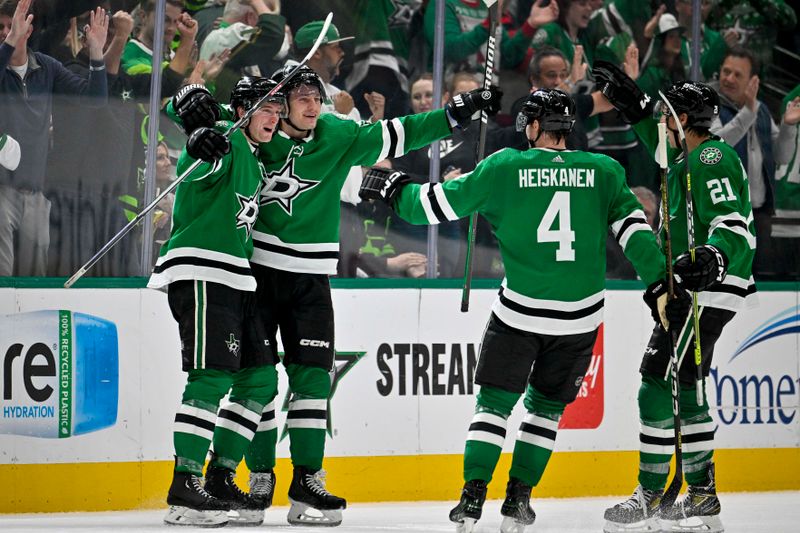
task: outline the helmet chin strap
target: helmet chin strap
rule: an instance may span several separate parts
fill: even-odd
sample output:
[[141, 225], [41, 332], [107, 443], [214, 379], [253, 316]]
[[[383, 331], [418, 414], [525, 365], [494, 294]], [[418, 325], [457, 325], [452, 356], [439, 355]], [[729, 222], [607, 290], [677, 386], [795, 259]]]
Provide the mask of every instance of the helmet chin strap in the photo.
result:
[[303, 129], [295, 125], [288, 116], [282, 119], [294, 129], [301, 132], [304, 132], [305, 136], [307, 136], [311, 130], [309, 129]]
[[540, 126], [535, 139], [531, 140], [529, 137], [528, 141], [530, 149], [531, 148], [535, 148], [536, 146], [535, 145], [541, 136], [544, 130]]

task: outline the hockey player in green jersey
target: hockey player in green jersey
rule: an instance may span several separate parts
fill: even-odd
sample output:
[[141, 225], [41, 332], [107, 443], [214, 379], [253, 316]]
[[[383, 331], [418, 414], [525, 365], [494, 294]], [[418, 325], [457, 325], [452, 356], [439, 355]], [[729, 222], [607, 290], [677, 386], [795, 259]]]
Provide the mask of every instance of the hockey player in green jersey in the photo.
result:
[[[179, 326], [182, 349], [182, 369], [189, 374], [174, 426], [175, 468], [167, 499], [170, 508], [164, 522], [176, 525], [219, 526], [228, 522], [227, 510], [234, 510], [232, 521], [253, 526], [264, 520], [261, 503], [238, 489], [234, 481], [235, 470], [255, 433], [264, 406], [274, 398], [277, 389], [276, 352], [254, 303], [256, 283], [249, 261], [253, 251], [252, 230], [257, 216], [264, 169], [257, 156], [259, 144], [270, 141], [286, 105], [283, 96], [276, 93], [257, 109], [244, 127], [233, 132], [228, 140], [223, 134], [232, 124], [223, 120], [212, 128], [202, 127], [192, 132], [178, 164], [179, 173], [201, 158], [203, 162], [176, 188], [171, 235], [162, 248], [148, 286], [155, 288], [167, 286], [169, 306]], [[273, 80], [246, 77], [238, 82], [232, 93], [231, 104], [238, 118], [277, 85]], [[174, 97], [173, 104], [179, 112], [206, 89], [188, 85]], [[200, 483], [206, 456], [212, 441], [214, 453], [208, 467], [204, 486]], [[220, 406], [221, 399], [230, 391], [228, 399]]]
[[[713, 89], [702, 83], [685, 81], [674, 84], [665, 94], [686, 133], [686, 155], [682, 151], [675, 120], [671, 114], [659, 116], [666, 124], [670, 148], [667, 178], [673, 254], [678, 255], [674, 268], [683, 288], [698, 293], [702, 376], [707, 378], [711, 365], [714, 347], [724, 327], [745, 304], [754, 299], [755, 288], [751, 271], [756, 243], [747, 177], [736, 152], [708, 130], [719, 111], [719, 98]], [[661, 501], [674, 448], [674, 432], [670, 371], [670, 355], [665, 332], [658, 327], [654, 329], [641, 365], [642, 380], [638, 397], [641, 424], [638, 485], [631, 498], [605, 511], [606, 531], [653, 531], [659, 529], [672, 532], [693, 531], [716, 532], [723, 530], [719, 515], [721, 507], [716, 492], [713, 458], [713, 440], [715, 424], [710, 415], [704, 387], [700, 406], [695, 393], [694, 329], [690, 321], [675, 330], [678, 334], [675, 347], [679, 368], [683, 473], [688, 484], [688, 493], [673, 506], [663, 508]], [[654, 152], [657, 142], [657, 122], [652, 116], [652, 103], [622, 71], [610, 64], [596, 65], [594, 73], [600, 88], [610, 101], [632, 124], [646, 145]], [[687, 216], [687, 165], [690, 172], [695, 249], [694, 260], [689, 252]]]
[[[267, 326], [270, 341], [274, 346], [279, 329], [285, 354], [282, 360], [291, 390], [287, 419], [293, 475], [289, 490], [291, 506], [287, 519], [292, 524], [334, 526], [340, 524], [346, 500], [330, 493], [324, 485], [323, 463], [334, 352], [334, 330], [333, 309], [328, 275], [335, 275], [339, 252], [340, 192], [351, 167], [371, 165], [388, 157], [397, 157], [448, 135], [453, 127], [468, 123], [474, 113], [484, 109], [499, 110], [499, 92], [494, 89], [473, 91], [454, 97], [443, 109], [368, 124], [342, 119], [332, 114], [321, 114], [321, 102], [325, 97], [324, 87], [318, 75], [304, 66], [285, 84], [289, 111], [271, 142], [261, 146], [259, 155], [267, 171], [261, 196], [259, 216], [254, 227], [253, 273], [258, 281], [257, 302]], [[250, 472], [251, 491], [271, 503], [275, 480], [273, 471], [277, 436], [274, 403], [265, 406], [258, 429], [245, 457]], [[272, 75], [280, 83], [296, 67], [288, 66]], [[203, 102], [195, 108], [212, 115]]]
[[536, 518], [529, 501], [532, 488], [538, 484], [554, 448], [559, 420], [566, 406], [575, 399], [590, 360], [603, 312], [605, 277], [605, 242], [609, 227], [648, 288], [644, 300], [659, 319], [682, 321], [688, 312], [688, 296], [666, 302], [665, 261], [640, 205], [626, 184], [625, 173], [619, 164], [605, 155], [565, 150], [565, 139], [574, 125], [575, 107], [571, 97], [557, 89], [538, 89], [527, 98], [518, 119], [518, 129], [524, 129], [532, 149], [522, 152], [507, 148], [483, 160], [473, 172], [440, 184], [411, 184], [405, 174], [379, 169], [369, 170], [362, 185], [361, 198], [385, 200], [403, 219], [416, 224], [434, 224], [463, 217], [477, 211], [492, 224], [507, 272], [483, 337], [475, 381], [481, 386], [466, 443], [464, 461], [464, 486], [459, 504], [449, 514], [459, 531], [471, 531], [481, 514], [482, 505], [505, 439], [509, 414], [523, 393], [526, 415], [517, 435], [503, 508], [501, 532], [521, 531]]

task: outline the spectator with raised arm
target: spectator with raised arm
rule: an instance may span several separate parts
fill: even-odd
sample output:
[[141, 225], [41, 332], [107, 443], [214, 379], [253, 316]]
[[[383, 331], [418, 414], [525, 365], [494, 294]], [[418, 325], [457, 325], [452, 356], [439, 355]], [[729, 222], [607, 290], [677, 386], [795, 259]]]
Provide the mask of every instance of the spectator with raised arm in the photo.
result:
[[33, 0], [4, 0], [0, 5], [0, 22], [9, 29], [0, 48], [0, 130], [19, 141], [22, 157], [16, 170], [0, 169], [0, 276], [44, 276], [46, 271], [49, 236], [50, 203], [43, 194], [49, 145], [50, 117], [54, 92], [82, 97], [84, 105], [94, 107], [105, 106], [107, 99], [107, 85], [103, 53], [109, 22], [105, 10], [99, 8], [92, 12], [85, 32], [90, 58], [90, 70], [87, 78], [80, 77], [68, 71], [57, 61], [46, 55], [28, 50], [27, 45], [33, 29], [33, 15], [28, 14]]

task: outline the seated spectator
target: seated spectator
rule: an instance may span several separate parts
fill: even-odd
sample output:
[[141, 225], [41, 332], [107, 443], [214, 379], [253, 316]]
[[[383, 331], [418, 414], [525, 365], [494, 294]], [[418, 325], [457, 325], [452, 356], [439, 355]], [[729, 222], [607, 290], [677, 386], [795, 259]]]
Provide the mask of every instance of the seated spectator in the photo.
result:
[[794, 107], [786, 109], [790, 120], [783, 120], [780, 129], [774, 122], [766, 105], [757, 98], [760, 81], [758, 61], [750, 50], [736, 46], [727, 52], [720, 71], [718, 84], [712, 85], [720, 94], [720, 116], [712, 123], [711, 132], [719, 136], [736, 150], [747, 173], [756, 234], [756, 252], [753, 264], [753, 274], [756, 279], [766, 279], [774, 277], [776, 268], [774, 252], [770, 236], [775, 204], [775, 175], [776, 165], [789, 162], [792, 151]]
[[788, 162], [781, 164], [776, 171], [775, 196], [775, 216], [773, 222], [771, 235], [775, 246], [776, 258], [776, 274], [779, 279], [800, 280], [800, 124], [800, 85], [798, 85], [783, 99], [783, 117], [782, 132], [789, 125], [787, 138], [792, 147]]
[[0, 23], [7, 29], [0, 50], [0, 131], [12, 136], [20, 145], [21, 157], [18, 167], [13, 171], [0, 167], [0, 276], [42, 276], [46, 274], [49, 239], [49, 219], [50, 203], [43, 194], [47, 156], [50, 144], [49, 132], [53, 93], [69, 94], [82, 97], [85, 107], [100, 107], [107, 103], [107, 86], [103, 52], [109, 23], [105, 10], [99, 8], [93, 12], [85, 32], [90, 58], [90, 70], [87, 78], [82, 78], [65, 69], [60, 63], [46, 55], [28, 50], [27, 43], [33, 29], [33, 15], [28, 15], [32, 0], [3, 0], [0, 4]]
[[13, 171], [17, 168], [21, 156], [19, 144], [14, 138], [5, 134], [0, 134], [0, 166], [1, 166], [8, 170]]
[[231, 90], [242, 76], [267, 76], [279, 67], [289, 51], [289, 41], [284, 31], [285, 19], [273, 9], [268, 6], [266, 0], [229, 0], [224, 8], [223, 17], [219, 27], [210, 32], [200, 48], [200, 60], [210, 60], [227, 50], [231, 50], [231, 57], [216, 80], [214, 94], [216, 98], [222, 101], [229, 100]]

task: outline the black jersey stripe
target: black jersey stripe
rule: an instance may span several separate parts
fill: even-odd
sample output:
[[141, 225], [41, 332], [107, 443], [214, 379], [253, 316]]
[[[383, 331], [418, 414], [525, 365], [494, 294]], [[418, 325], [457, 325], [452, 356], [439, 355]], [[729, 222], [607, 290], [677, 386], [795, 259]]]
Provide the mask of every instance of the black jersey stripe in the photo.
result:
[[522, 432], [531, 434], [539, 436], [555, 441], [557, 433], [556, 431], [524, 422], [520, 425], [520, 429]]
[[674, 437], [657, 437], [640, 433], [640, 443], [661, 446], [669, 446], [674, 444]]
[[283, 255], [308, 259], [339, 259], [339, 251], [301, 251], [253, 239], [254, 247], [267, 251]]
[[444, 222], [448, 220], [436, 197], [435, 190], [435, 184], [431, 184], [428, 191], [427, 196], [433, 212], [436, 217], [440, 222]]
[[159, 274], [171, 267], [183, 265], [200, 266], [223, 270], [238, 275], [251, 276], [252, 274], [250, 267], [238, 266], [222, 261], [204, 258], [187, 256], [173, 257], [154, 267], [154, 273]]
[[641, 217], [638, 216], [626, 218], [616, 235], [615, 239], [619, 244], [629, 227], [633, 225], [638, 223], [647, 224], [646, 218]]
[[398, 135], [393, 122], [391, 120], [387, 120], [385, 123], [389, 135], [390, 145], [387, 154], [390, 157], [397, 157], [396, 153], [398, 142]]
[[727, 284], [723, 282], [706, 289], [702, 292], [711, 293], [722, 293], [731, 294], [740, 297], [745, 298], [748, 296], [757, 292], [755, 284], [751, 284], [744, 288], [733, 285]]
[[496, 425], [486, 422], [472, 422], [469, 427], [469, 431], [480, 431], [497, 435], [501, 437], [506, 437], [506, 429]]
[[178, 412], [175, 417], [175, 423], [184, 423], [188, 425], [192, 425], [213, 432], [216, 424], [212, 421], [204, 420], [204, 419], [187, 414]]
[[218, 414], [218, 418], [224, 418], [233, 422], [253, 432], [257, 431], [258, 424], [250, 420], [239, 414], [229, 410], [225, 409], [221, 409]]
[[721, 225], [722, 224], [729, 227], [739, 227], [745, 230], [745, 231], [749, 231], [748, 225], [742, 220], [736, 219], [726, 219], [721, 221]]
[[575, 320], [589, 316], [603, 308], [604, 304], [604, 298], [590, 306], [573, 311], [567, 311], [539, 308], [528, 307], [508, 299], [501, 290], [499, 298], [504, 306], [518, 313], [530, 316], [563, 320]]
[[275, 412], [274, 410], [270, 410], [262, 413], [260, 421], [264, 422], [276, 419], [275, 418]]
[[306, 409], [290, 409], [287, 414], [287, 419], [321, 419], [323, 420], [327, 418], [327, 414], [326, 410]]

